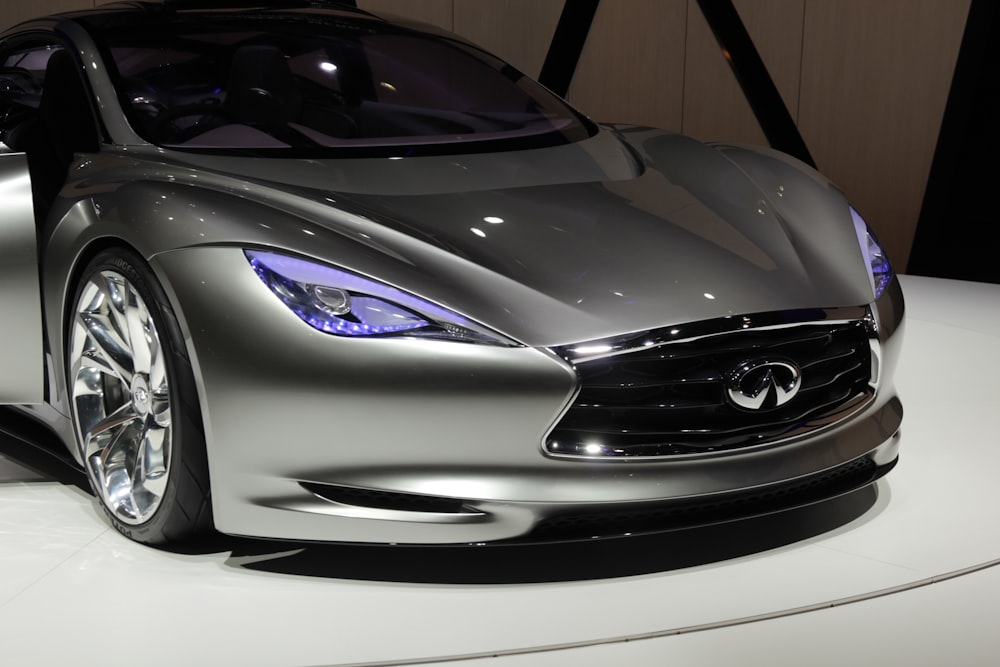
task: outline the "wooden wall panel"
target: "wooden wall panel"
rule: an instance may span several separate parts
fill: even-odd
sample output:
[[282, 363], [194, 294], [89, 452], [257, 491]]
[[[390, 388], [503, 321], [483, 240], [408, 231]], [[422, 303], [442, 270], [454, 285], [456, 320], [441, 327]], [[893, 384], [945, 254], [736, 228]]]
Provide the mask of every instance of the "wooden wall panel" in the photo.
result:
[[97, 4], [102, 4], [108, 0], [4, 0], [0, 6], [0, 30], [4, 29], [22, 21], [39, 17], [54, 13], [93, 7]]
[[838, 0], [806, 0], [799, 127], [821, 171], [843, 188], [858, 210], [875, 229], [898, 270], [905, 269], [969, 7], [969, 0]]
[[374, 12], [384, 12], [413, 20], [431, 24], [449, 30], [453, 30], [453, 0], [358, 0], [357, 4], [359, 8]]
[[541, 70], [554, 32], [563, 8], [564, 0], [455, 0], [454, 29], [460, 35], [496, 54], [530, 76], [537, 78]]
[[[750, 143], [767, 145], [767, 141], [755, 116], [696, 1], [689, 0], [682, 132], [700, 139]], [[805, 0], [739, 0], [734, 3], [758, 51], [793, 118], [797, 118], [802, 45], [802, 34]]]
[[680, 131], [682, 122], [685, 40], [688, 6], [687, 0], [607, 0], [600, 4], [568, 95], [569, 100], [596, 121], [643, 124]]

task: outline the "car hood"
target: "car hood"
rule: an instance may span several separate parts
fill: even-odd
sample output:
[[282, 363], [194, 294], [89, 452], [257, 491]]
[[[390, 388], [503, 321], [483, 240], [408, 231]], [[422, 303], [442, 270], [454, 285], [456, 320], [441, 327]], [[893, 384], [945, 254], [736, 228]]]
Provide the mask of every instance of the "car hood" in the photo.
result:
[[326, 243], [311, 230], [308, 245], [275, 232], [248, 242], [286, 247], [384, 280], [452, 308], [523, 343], [538, 345], [560, 345], [682, 323], [749, 313], [862, 305], [873, 298], [849, 209], [840, 192], [816, 173], [776, 153], [729, 146], [710, 146], [676, 134], [640, 128], [626, 128], [616, 132], [605, 130], [583, 144], [531, 151], [411, 159], [343, 161], [289, 161], [289, 169], [247, 167], [247, 159], [188, 157], [232, 174], [242, 171], [262, 186], [251, 195], [309, 220], [312, 227], [335, 233], [340, 242]]

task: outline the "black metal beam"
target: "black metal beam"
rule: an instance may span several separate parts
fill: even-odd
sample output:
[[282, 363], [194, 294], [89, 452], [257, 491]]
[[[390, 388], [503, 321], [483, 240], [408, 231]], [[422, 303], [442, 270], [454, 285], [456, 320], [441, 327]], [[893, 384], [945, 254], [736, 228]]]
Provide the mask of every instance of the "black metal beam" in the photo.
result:
[[765, 135], [772, 147], [787, 153], [814, 167], [815, 163], [795, 123], [731, 0], [698, 0], [698, 4], [715, 36]]
[[996, 188], [1000, 178], [1000, 168], [993, 157], [1000, 148], [1000, 131], [996, 128], [1000, 107], [1000, 54], [995, 47], [1000, 33], [1000, 4], [993, 0], [972, 0], [953, 76], [906, 271], [913, 274], [1000, 284], [1000, 265], [996, 256], [1000, 241], [1000, 228], [997, 224]]
[[599, 5], [599, 0], [566, 0], [558, 23], [550, 44], [539, 78], [540, 82], [558, 95], [566, 97], [589, 33], [590, 28]]

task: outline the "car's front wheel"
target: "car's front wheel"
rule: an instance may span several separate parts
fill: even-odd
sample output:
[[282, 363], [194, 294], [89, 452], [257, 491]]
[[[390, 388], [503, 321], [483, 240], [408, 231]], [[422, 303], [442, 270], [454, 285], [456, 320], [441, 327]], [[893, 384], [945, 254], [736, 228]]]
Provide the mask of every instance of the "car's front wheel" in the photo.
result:
[[123, 249], [103, 251], [88, 264], [78, 284], [68, 322], [68, 385], [77, 443], [91, 486], [116, 530], [137, 541], [154, 544], [185, 540], [210, 529], [212, 520], [204, 435], [193, 372], [173, 309], [152, 272], [137, 254]]

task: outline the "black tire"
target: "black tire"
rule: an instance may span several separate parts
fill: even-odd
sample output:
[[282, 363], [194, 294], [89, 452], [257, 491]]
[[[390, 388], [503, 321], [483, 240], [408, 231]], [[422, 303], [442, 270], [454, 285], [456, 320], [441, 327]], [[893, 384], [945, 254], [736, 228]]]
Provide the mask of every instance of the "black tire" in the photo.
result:
[[85, 268], [78, 283], [66, 323], [68, 393], [77, 444], [98, 503], [117, 530], [130, 539], [147, 544], [178, 543], [212, 531], [211, 499], [203, 423], [192, 368], [176, 317], [162, 287], [141, 257], [129, 250], [117, 248], [102, 251]]

